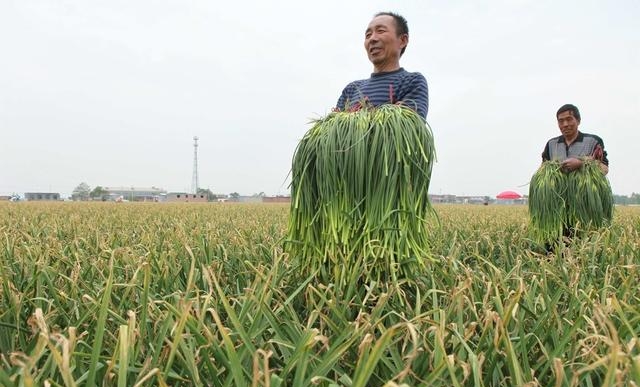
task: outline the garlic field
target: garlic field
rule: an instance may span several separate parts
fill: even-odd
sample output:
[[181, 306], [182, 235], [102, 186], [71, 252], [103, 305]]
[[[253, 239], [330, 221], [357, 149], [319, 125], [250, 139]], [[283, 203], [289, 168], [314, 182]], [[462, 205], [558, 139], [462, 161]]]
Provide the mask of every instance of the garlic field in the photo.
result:
[[424, 272], [389, 283], [351, 273], [340, 282], [320, 281], [283, 248], [288, 226], [289, 204], [45, 203], [0, 203], [0, 386], [36, 386], [422, 386], [640, 386], [640, 207], [615, 207], [612, 224], [567, 243], [550, 255], [529, 239], [527, 207], [520, 206], [435, 205], [437, 218], [430, 221], [427, 233], [432, 260]]

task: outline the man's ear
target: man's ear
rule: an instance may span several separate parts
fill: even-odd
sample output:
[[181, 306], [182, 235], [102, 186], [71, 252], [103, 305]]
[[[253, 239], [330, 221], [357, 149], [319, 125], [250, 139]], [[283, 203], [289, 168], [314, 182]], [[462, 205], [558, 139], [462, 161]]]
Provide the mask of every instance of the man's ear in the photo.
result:
[[407, 34], [402, 34], [401, 38], [401, 42], [405, 45], [402, 47], [407, 47], [409, 40], [409, 35]]

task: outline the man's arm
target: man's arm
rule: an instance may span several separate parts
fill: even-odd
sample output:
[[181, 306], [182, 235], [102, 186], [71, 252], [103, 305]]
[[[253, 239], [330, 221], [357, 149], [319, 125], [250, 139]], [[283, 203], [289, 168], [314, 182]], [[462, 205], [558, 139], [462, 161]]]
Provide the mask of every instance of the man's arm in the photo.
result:
[[597, 137], [598, 141], [590, 157], [598, 161], [600, 169], [602, 170], [605, 175], [608, 173], [609, 169], [608, 165], [609, 163], [607, 156], [607, 152], [604, 149], [604, 144], [601, 138]]
[[[561, 164], [563, 170], [567, 172], [571, 172], [576, 170], [583, 166], [583, 160], [578, 158], [569, 158], [564, 160]], [[592, 156], [587, 156], [583, 159], [590, 160], [594, 160], [598, 162], [598, 165], [602, 172], [606, 175], [609, 169], [607, 164], [603, 163], [602, 161], [597, 159]]]
[[366, 103], [366, 98], [359, 90], [359, 86], [357, 80], [348, 84], [343, 90], [338, 100], [334, 111], [355, 111], [361, 109], [362, 105]]
[[549, 156], [549, 152], [548, 147], [549, 149], [549, 143], [547, 142], [541, 156], [542, 156], [542, 161], [540, 167], [539, 165], [539, 169], [542, 168], [543, 163], [547, 161], [549, 161], [550, 157]]
[[401, 103], [413, 109], [422, 117], [426, 120], [428, 109], [429, 100], [428, 95], [428, 86], [425, 77], [419, 73], [415, 73], [410, 82], [407, 89], [408, 91], [395, 103]]
[[343, 111], [348, 100], [348, 91], [349, 85], [343, 89], [343, 90], [337, 102], [335, 109], [339, 111]]
[[548, 161], [550, 160], [549, 143], [548, 141], [542, 153], [542, 162]]
[[601, 162], [599, 162], [599, 166], [603, 173], [606, 175], [608, 174], [609, 169], [608, 165], [605, 164]]
[[[599, 167], [604, 174], [607, 175], [609, 170], [608, 163], [607, 153], [604, 149], [604, 145], [602, 140], [597, 136], [597, 142], [593, 150], [590, 155], [585, 156], [584, 159], [597, 161]], [[578, 158], [570, 158], [563, 161], [562, 165], [563, 169], [570, 172], [580, 168], [583, 164], [582, 160]]]

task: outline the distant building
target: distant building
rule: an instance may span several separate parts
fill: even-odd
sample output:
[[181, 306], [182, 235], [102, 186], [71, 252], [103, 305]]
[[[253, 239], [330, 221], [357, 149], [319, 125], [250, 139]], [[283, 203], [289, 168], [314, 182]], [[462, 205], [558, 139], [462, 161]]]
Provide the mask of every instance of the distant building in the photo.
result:
[[526, 197], [521, 197], [523, 198], [513, 199], [496, 199], [495, 202], [496, 204], [511, 205], [515, 204], [518, 205], [523, 205], [528, 204], [528, 198]]
[[455, 195], [447, 195], [449, 194], [441, 195], [443, 194], [437, 195], [433, 194], [429, 194], [428, 196], [431, 202], [434, 203], [456, 203], [457, 199]]
[[474, 204], [487, 205], [496, 201], [488, 196], [460, 196], [448, 194], [443, 195], [429, 194], [429, 198], [431, 203], [437, 203], [460, 204]]
[[194, 203], [208, 202], [207, 194], [195, 194], [180, 192], [172, 192], [166, 194], [164, 201], [169, 202], [196, 202]]
[[214, 201], [221, 203], [222, 203], [226, 202], [230, 200], [229, 195], [225, 194], [214, 194]]
[[263, 197], [254, 195], [255, 196], [241, 196], [233, 197], [229, 198], [229, 202], [250, 203], [262, 203], [263, 201]]
[[291, 203], [291, 196], [283, 196], [281, 195], [273, 196], [253, 195], [251, 196], [238, 196], [223, 198], [218, 198], [218, 202], [224, 202], [247, 203]]
[[468, 204], [488, 204], [490, 198], [486, 196], [458, 196], [456, 197], [457, 203]]
[[291, 197], [289, 196], [283, 196], [277, 195], [279, 196], [272, 196], [274, 197], [266, 196], [262, 197], [262, 201], [265, 203], [290, 203], [291, 201]]
[[10, 201], [12, 197], [13, 196], [7, 195], [0, 195], [0, 201]]
[[61, 199], [59, 193], [39, 192], [28, 192], [24, 194], [24, 199], [27, 201], [57, 201]]
[[166, 191], [160, 188], [154, 187], [103, 187], [107, 194], [107, 200], [120, 201], [124, 200], [129, 201], [154, 202], [160, 201], [162, 197], [166, 194]]

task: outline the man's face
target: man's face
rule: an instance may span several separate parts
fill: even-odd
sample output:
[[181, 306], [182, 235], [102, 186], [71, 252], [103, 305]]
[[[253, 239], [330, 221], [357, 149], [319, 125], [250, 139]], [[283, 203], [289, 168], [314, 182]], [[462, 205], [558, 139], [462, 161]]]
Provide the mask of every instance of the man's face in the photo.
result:
[[566, 111], [557, 115], [558, 125], [560, 129], [563, 136], [568, 139], [573, 139], [577, 134], [580, 121], [576, 119], [571, 111]]
[[369, 60], [376, 66], [399, 62], [401, 49], [406, 46], [408, 42], [408, 36], [405, 34], [401, 36], [397, 36], [395, 19], [391, 16], [386, 15], [382, 15], [374, 18], [369, 24], [365, 34], [365, 40], [364, 44]]

